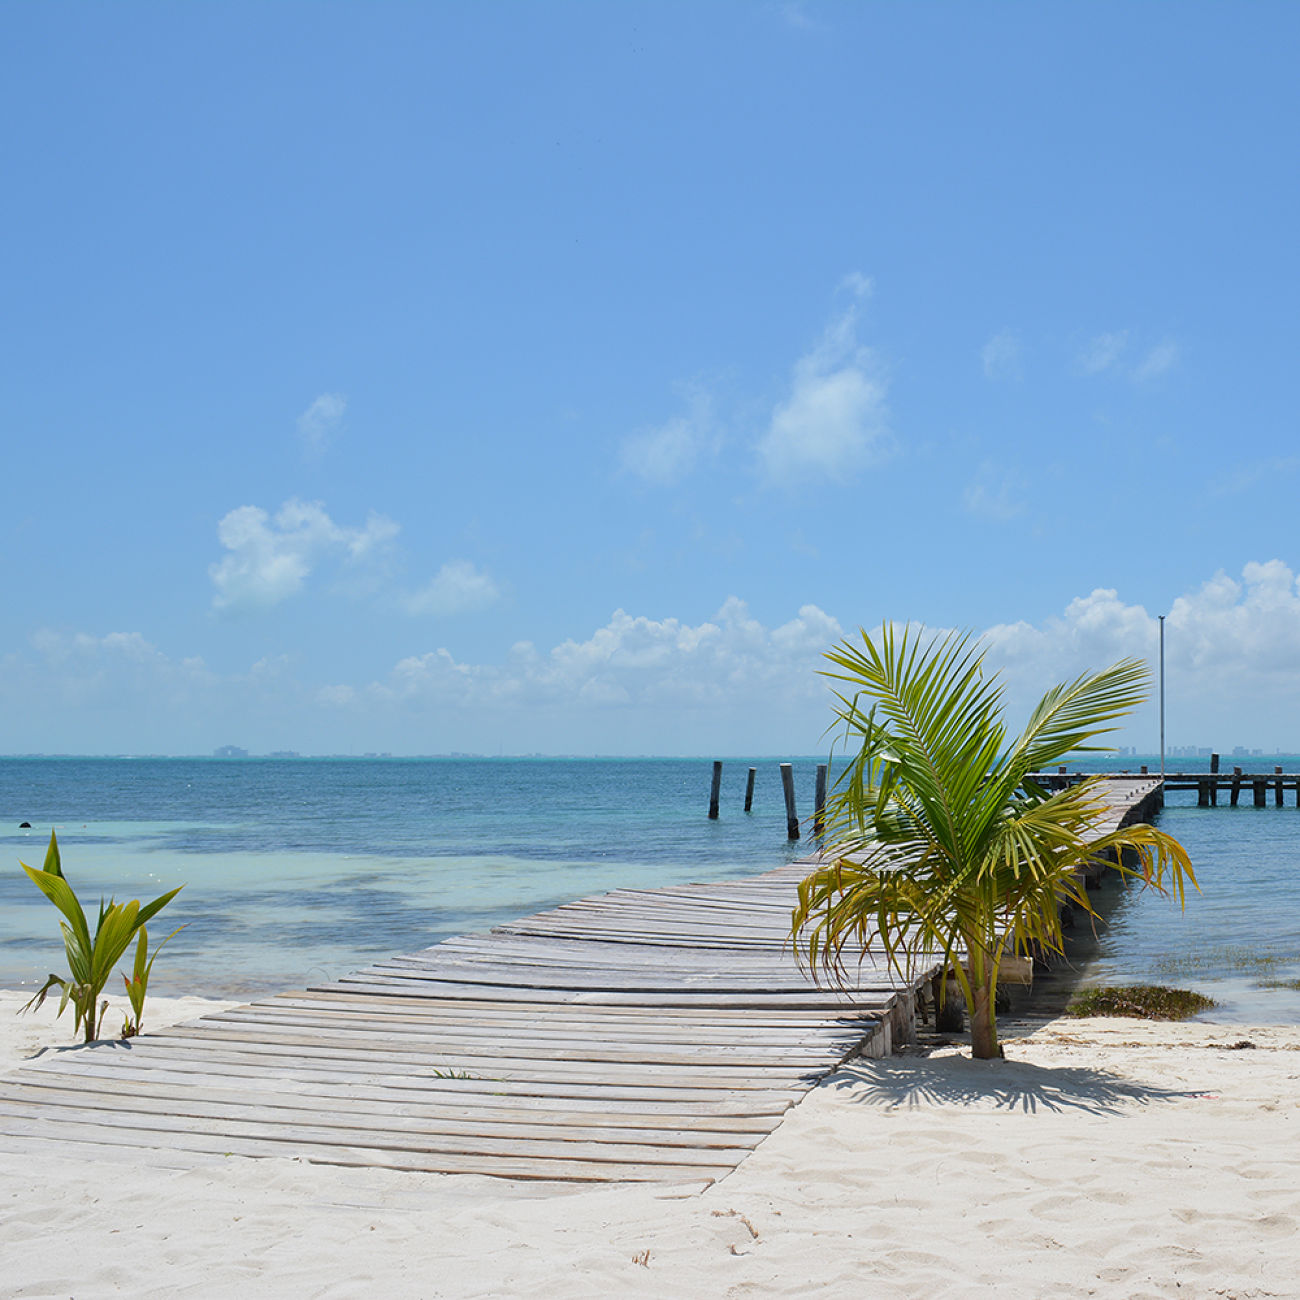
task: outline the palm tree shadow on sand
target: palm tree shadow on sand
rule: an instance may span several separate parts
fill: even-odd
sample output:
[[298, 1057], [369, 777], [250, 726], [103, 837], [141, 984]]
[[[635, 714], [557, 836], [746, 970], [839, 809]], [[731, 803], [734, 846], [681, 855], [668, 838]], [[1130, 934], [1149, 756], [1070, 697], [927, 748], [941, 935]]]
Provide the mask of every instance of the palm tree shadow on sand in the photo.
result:
[[1077, 1112], [1116, 1116], [1132, 1106], [1183, 1100], [1203, 1095], [1199, 1092], [1140, 1084], [1100, 1069], [1085, 1067], [1046, 1067], [1010, 1060], [989, 1064], [961, 1056], [856, 1059], [845, 1063], [823, 1086], [851, 1094], [847, 1099], [888, 1109], [956, 1107], [1028, 1112]]

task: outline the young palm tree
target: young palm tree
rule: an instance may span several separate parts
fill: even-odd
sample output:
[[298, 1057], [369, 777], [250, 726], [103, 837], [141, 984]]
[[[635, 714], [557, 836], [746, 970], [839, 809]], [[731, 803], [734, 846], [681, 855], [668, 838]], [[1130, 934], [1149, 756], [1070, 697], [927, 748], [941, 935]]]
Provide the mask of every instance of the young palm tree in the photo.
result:
[[802, 882], [791, 923], [797, 951], [815, 972], [843, 973], [847, 953], [878, 940], [892, 966], [909, 977], [942, 962], [965, 995], [975, 1058], [1000, 1057], [995, 1015], [998, 974], [1004, 955], [1032, 948], [1062, 951], [1061, 904], [1067, 902], [1095, 915], [1077, 873], [1110, 850], [1120, 871], [1183, 902], [1185, 883], [1197, 887], [1188, 854], [1174, 838], [1146, 824], [1094, 835], [1102, 809], [1096, 777], [1051, 794], [1028, 778], [1066, 755], [1105, 749], [1092, 743], [1142, 700], [1148, 672], [1139, 661], [1128, 660], [1050, 690], [1036, 706], [1022, 735], [1008, 738], [998, 677], [984, 671], [985, 649], [967, 635], [954, 633], [927, 638], [908, 626], [898, 633], [886, 623], [874, 639], [862, 632], [861, 644], [846, 642], [827, 654], [830, 679], [847, 684], [852, 693], [835, 691], [845, 742], [858, 751], [838, 780], [825, 812], [827, 850], [821, 866]]

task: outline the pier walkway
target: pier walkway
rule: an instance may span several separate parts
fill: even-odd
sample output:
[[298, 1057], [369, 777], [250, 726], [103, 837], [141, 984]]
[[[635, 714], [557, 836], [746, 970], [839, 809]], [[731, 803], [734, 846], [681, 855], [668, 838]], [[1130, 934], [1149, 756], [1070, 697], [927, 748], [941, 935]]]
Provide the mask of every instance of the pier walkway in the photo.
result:
[[[814, 864], [809, 858], [755, 878], [650, 890], [619, 889], [371, 966], [338, 981], [273, 997], [133, 1039], [47, 1053], [0, 1082], [0, 1151], [68, 1154], [180, 1167], [241, 1156], [533, 1179], [660, 1182], [697, 1187], [724, 1176], [776, 1127], [786, 1109], [851, 1055], [884, 1055], [912, 1033], [920, 979], [905, 983], [869, 953], [851, 988], [819, 988], [794, 963], [787, 938], [797, 883]], [[1105, 828], [1145, 814], [1159, 794], [1159, 781], [1111, 782]]]

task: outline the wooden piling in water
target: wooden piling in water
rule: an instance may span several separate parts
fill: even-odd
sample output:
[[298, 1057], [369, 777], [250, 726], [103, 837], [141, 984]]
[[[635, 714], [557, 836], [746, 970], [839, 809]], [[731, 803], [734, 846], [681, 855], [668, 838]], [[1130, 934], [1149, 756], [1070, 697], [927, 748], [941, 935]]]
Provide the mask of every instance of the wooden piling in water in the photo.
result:
[[824, 829], [824, 807], [826, 799], [828, 765], [818, 764], [816, 771], [814, 808], [814, 832], [815, 836], [822, 836]]
[[1283, 789], [1283, 784], [1281, 776], [1283, 770], [1281, 765], [1275, 765], [1274, 770], [1276, 777], [1274, 785], [1275, 799], [1275, 806], [1282, 807], [1284, 802]]
[[757, 769], [754, 767], [749, 767], [748, 772], [744, 805], [744, 812], [748, 813], [752, 811], [753, 794]]
[[1242, 770], [1241, 766], [1234, 766], [1232, 783], [1231, 787], [1230, 804], [1234, 807], [1238, 806], [1240, 793]]
[[719, 815], [720, 791], [722, 768], [722, 761], [714, 761], [713, 766], [710, 798], [708, 815], [709, 819], [717, 819]]
[[800, 838], [799, 823], [797, 818], [792, 765], [784, 762], [780, 767], [787, 819], [788, 838], [792, 840]]

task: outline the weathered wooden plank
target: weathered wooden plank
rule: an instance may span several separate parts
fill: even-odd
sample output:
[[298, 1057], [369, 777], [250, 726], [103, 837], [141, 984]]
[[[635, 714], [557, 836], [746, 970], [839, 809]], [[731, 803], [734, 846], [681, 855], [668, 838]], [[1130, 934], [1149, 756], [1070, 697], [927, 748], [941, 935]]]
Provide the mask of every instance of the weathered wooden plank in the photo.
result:
[[[426, 1023], [432, 1018], [455, 1024], [459, 1019], [468, 1023], [535, 1024], [540, 1020], [536, 1009], [507, 1002], [442, 999], [396, 998], [339, 992], [281, 994], [237, 1011], [273, 1011], [278, 1008], [298, 1009], [330, 1016], [354, 1016], [386, 1021]], [[705, 1031], [715, 1027], [724, 1032], [791, 1026], [799, 1027], [840, 1026], [846, 1030], [859, 1029], [872, 1018], [872, 1012], [837, 1007], [820, 1014], [814, 1011], [769, 1009], [757, 1011], [730, 1008], [681, 1006], [675, 1014], [673, 1022]], [[591, 1025], [601, 1032], [617, 1030], [618, 1026], [660, 1025], [664, 1019], [651, 1007], [563, 1003], [549, 1008], [545, 1014], [546, 1023]]]
[[[260, 1158], [291, 1156], [312, 1163], [377, 1167], [424, 1173], [471, 1173], [526, 1180], [575, 1181], [713, 1181], [732, 1171], [735, 1162], [719, 1161], [714, 1165], [671, 1165], [556, 1158], [534, 1158], [385, 1148], [376, 1146], [349, 1147], [307, 1142], [248, 1138], [233, 1134], [176, 1131], [166, 1135], [165, 1157], [182, 1150], [228, 1157], [238, 1155]], [[19, 1138], [37, 1136], [48, 1142], [75, 1144], [81, 1142], [132, 1148], [147, 1154], [152, 1150], [138, 1130], [123, 1129], [61, 1117], [57, 1124], [22, 1116], [9, 1116], [0, 1144], [10, 1135]]]
[[515, 1114], [504, 1122], [475, 1111], [455, 1116], [443, 1112], [422, 1114], [417, 1108], [396, 1109], [350, 1106], [307, 1107], [263, 1095], [243, 1100], [212, 1099], [195, 1088], [150, 1095], [138, 1090], [128, 1097], [80, 1079], [64, 1089], [12, 1082], [0, 1090], [0, 1104], [34, 1104], [53, 1119], [70, 1113], [97, 1112], [109, 1123], [122, 1115], [132, 1115], [145, 1127], [148, 1118], [229, 1121], [251, 1125], [281, 1125], [291, 1130], [339, 1130], [340, 1140], [352, 1145], [359, 1133], [394, 1141], [405, 1138], [449, 1139], [498, 1138], [512, 1141], [521, 1152], [525, 1142], [607, 1143], [613, 1146], [751, 1150], [771, 1129], [720, 1130], [701, 1124], [682, 1126], [586, 1125], [571, 1115], [548, 1120], [536, 1115]]
[[682, 1086], [743, 1090], [749, 1088], [791, 1087], [818, 1077], [826, 1069], [754, 1065], [725, 1066], [635, 1061], [599, 1060], [549, 1061], [541, 1057], [484, 1055], [460, 1049], [437, 1054], [372, 1050], [348, 1052], [345, 1048], [171, 1036], [152, 1040], [150, 1047], [153, 1052], [199, 1053], [217, 1057], [223, 1052], [246, 1058], [274, 1058], [283, 1063], [320, 1062], [346, 1064], [355, 1071], [381, 1073], [402, 1069], [427, 1072], [452, 1070], [478, 1074], [486, 1080], [504, 1080], [521, 1077], [601, 1084], [606, 1082], [626, 1084], [638, 1080]]
[[[379, 1073], [373, 1069], [358, 1071], [330, 1061], [280, 1064], [268, 1058], [252, 1059], [244, 1053], [179, 1054], [169, 1059], [154, 1059], [142, 1065], [118, 1057], [103, 1065], [76, 1068], [107, 1072], [116, 1068], [126, 1080], [147, 1077], [186, 1080], [201, 1085], [218, 1080], [237, 1086], [243, 1080], [254, 1088], [271, 1079], [276, 1087], [394, 1097], [442, 1095], [471, 1106], [486, 1096], [515, 1106], [560, 1104], [578, 1110], [600, 1108], [629, 1113], [675, 1113], [741, 1116], [782, 1112], [804, 1095], [804, 1086], [737, 1090], [638, 1083], [586, 1083], [530, 1078], [522, 1080], [430, 1076], [426, 1070], [396, 1064]], [[58, 1072], [68, 1063], [53, 1062], [48, 1065], [38, 1064], [32, 1070]]]
[[124, 1078], [117, 1074], [84, 1070], [59, 1076], [33, 1070], [0, 1088], [2, 1095], [40, 1102], [81, 1095], [92, 1106], [94, 1096], [111, 1097], [118, 1106], [126, 1096], [130, 1104], [150, 1109], [206, 1104], [242, 1107], [254, 1102], [263, 1107], [357, 1116], [408, 1117], [461, 1126], [460, 1131], [471, 1132], [480, 1121], [508, 1128], [518, 1125], [638, 1132], [733, 1134], [740, 1138], [770, 1133], [785, 1108], [743, 1115], [694, 1113], [681, 1105], [639, 1112], [629, 1108], [613, 1112], [592, 1101], [584, 1111], [580, 1099], [567, 1099], [562, 1107], [533, 1098], [516, 1098], [514, 1106], [501, 1103], [511, 1099], [472, 1093], [453, 1103], [433, 1095], [412, 1094], [414, 1100], [405, 1100], [384, 1089], [371, 1089], [372, 1096], [356, 1096], [358, 1090], [302, 1090], [286, 1079], [261, 1081], [254, 1094], [245, 1081], [227, 1081], [227, 1087], [216, 1086], [221, 1080], [198, 1082], [186, 1076], [169, 1076], [157, 1071], [138, 1072], [130, 1080], [130, 1094], [123, 1094]]
[[[857, 1008], [886, 1010], [892, 1007], [896, 996], [869, 991], [860, 996], [829, 988], [811, 989], [805, 993], [780, 993], [766, 996], [759, 992], [694, 994], [662, 992], [623, 992], [599, 990], [549, 990], [495, 986], [494, 993], [504, 1000], [549, 1005], [556, 1002], [610, 1004], [668, 1009], [693, 1005], [752, 1009], [759, 1010], [770, 1008], [823, 1010]], [[427, 980], [358, 973], [327, 984], [312, 987], [324, 991], [382, 991], [393, 996], [428, 997], [434, 989], [455, 997], [482, 997], [484, 987], [460, 982]]]
[[[823, 1049], [860, 1040], [865, 1026], [790, 1026], [779, 1028], [720, 1026], [698, 1027], [670, 1022], [646, 1022], [612, 1028], [594, 1020], [557, 1023], [550, 1020], [530, 1025], [516, 1021], [505, 1023], [489, 1017], [464, 1022], [454, 1020], [383, 1022], [382, 1031], [420, 1041], [489, 1039], [499, 1041], [504, 1033], [523, 1034], [532, 1042], [570, 1046], [615, 1034], [618, 1043], [649, 1053], [657, 1045], [750, 1047], [761, 1051], [781, 1052], [794, 1048]], [[196, 1029], [211, 1024], [260, 1026], [359, 1035], [363, 1040], [380, 1027], [374, 1017], [362, 1015], [348, 1017], [345, 1012], [314, 1013], [263, 1008], [231, 1011], [201, 1022]]]
[[[366, 968], [365, 973], [400, 978], [428, 979], [472, 983], [485, 987], [500, 987], [631, 992], [654, 992], [799, 993], [818, 987], [811, 978], [786, 978], [774, 973], [767, 978], [724, 971], [692, 970], [634, 973], [608, 968], [602, 970], [579, 967], [490, 966], [483, 964], [385, 962]], [[851, 971], [845, 986], [850, 991], [875, 989], [892, 993], [894, 986], [872, 971], [854, 982]]]
[[[385, 1127], [331, 1128], [323, 1125], [286, 1121], [282, 1116], [262, 1115], [255, 1118], [224, 1118], [218, 1121], [201, 1115], [167, 1114], [150, 1115], [123, 1109], [111, 1113], [112, 1127], [119, 1131], [138, 1131], [146, 1142], [165, 1135], [184, 1134], [252, 1140], [276, 1147], [282, 1155], [287, 1145], [326, 1148], [333, 1146], [431, 1154], [487, 1156], [631, 1163], [642, 1165], [663, 1164], [678, 1167], [735, 1165], [752, 1149], [741, 1145], [703, 1150], [638, 1143], [569, 1141], [563, 1139], [512, 1136], [504, 1138], [476, 1135], [469, 1139], [452, 1134], [408, 1132]], [[50, 1113], [50, 1122], [96, 1125], [105, 1122], [103, 1113], [86, 1107], [61, 1106]], [[0, 1115], [26, 1120], [50, 1110], [0, 1098]]]
[[[644, 1064], [649, 1054], [643, 1044], [608, 1040], [596, 1042], [574, 1038], [559, 1039], [517, 1032], [506, 1041], [496, 1034], [458, 1034], [447, 1030], [431, 1033], [393, 1031], [385, 1033], [347, 1028], [311, 1027], [307, 1029], [255, 1019], [173, 1027], [158, 1032], [158, 1039], [179, 1038], [239, 1043], [279, 1044], [289, 1046], [342, 1046], [355, 1053], [396, 1053], [405, 1058], [426, 1059], [447, 1054], [491, 1059], [537, 1057], [554, 1062], [575, 1061]], [[741, 1040], [727, 1043], [665, 1040], [654, 1044], [653, 1059], [658, 1064], [723, 1065], [760, 1069], [785, 1063], [798, 1064], [823, 1060], [840, 1046], [849, 1051], [847, 1042], [802, 1045], [791, 1039], [785, 1046], [760, 1046]]]

